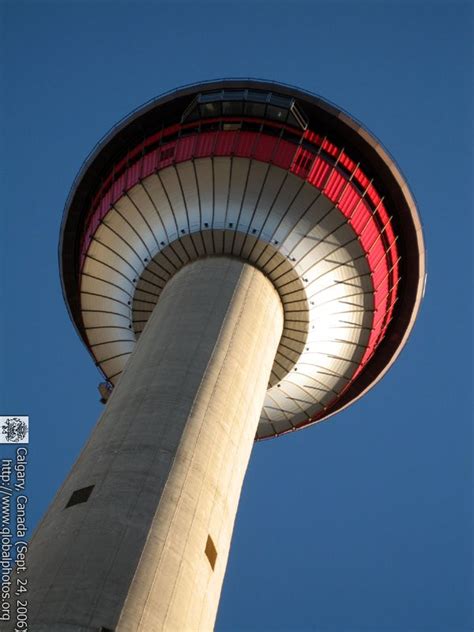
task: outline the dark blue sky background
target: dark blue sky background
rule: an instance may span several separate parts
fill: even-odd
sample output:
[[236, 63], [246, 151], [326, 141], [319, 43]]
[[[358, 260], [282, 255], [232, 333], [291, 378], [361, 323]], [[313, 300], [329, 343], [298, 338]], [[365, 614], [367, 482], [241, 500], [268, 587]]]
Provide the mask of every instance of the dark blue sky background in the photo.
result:
[[469, 3], [451, 2], [212, 2], [23, 2], [17, 0], [0, 4], [2, 19], [0, 42], [2, 142], [1, 313], [2, 372], [0, 414], [30, 414], [31, 430], [29, 475], [30, 525], [34, 526], [69, 469], [101, 411], [97, 390], [99, 375], [73, 329], [62, 300], [57, 263], [57, 243], [63, 205], [79, 166], [96, 142], [116, 121], [153, 96], [185, 83], [225, 76], [255, 76], [295, 84], [333, 101], [362, 121], [389, 149], [406, 175], [419, 204], [428, 250], [428, 289], [415, 330], [394, 368], [369, 395], [330, 421], [255, 447], [243, 492], [217, 624], [217, 632], [249, 631], [390, 632], [470, 632], [474, 627], [470, 607], [472, 599], [471, 515], [472, 266], [472, 10]]

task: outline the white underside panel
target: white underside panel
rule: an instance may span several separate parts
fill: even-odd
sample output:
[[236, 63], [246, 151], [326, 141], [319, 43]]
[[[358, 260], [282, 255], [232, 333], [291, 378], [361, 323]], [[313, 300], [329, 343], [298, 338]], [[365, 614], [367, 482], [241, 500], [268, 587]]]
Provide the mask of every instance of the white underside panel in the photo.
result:
[[289, 430], [321, 411], [334, 401], [351, 379], [366, 349], [372, 322], [373, 288], [369, 268], [361, 246], [343, 214], [313, 186], [275, 166], [244, 158], [219, 157], [198, 159], [167, 168], [145, 179], [130, 190], [111, 208], [90, 243], [81, 278], [81, 299], [84, 323], [92, 350], [98, 363], [111, 381], [116, 383], [164, 285], [175, 272], [188, 262], [206, 255], [225, 254], [247, 259], [266, 273], [279, 291], [285, 311], [285, 325], [257, 435], [263, 437]]

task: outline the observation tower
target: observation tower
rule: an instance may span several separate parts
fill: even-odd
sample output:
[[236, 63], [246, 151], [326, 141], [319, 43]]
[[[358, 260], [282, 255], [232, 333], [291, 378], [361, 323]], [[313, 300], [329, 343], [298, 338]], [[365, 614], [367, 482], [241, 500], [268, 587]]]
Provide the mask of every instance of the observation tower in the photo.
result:
[[254, 442], [299, 430], [335, 414], [362, 396], [384, 375], [404, 345], [415, 321], [422, 296], [425, 276], [422, 231], [414, 200], [394, 161], [372, 135], [348, 115], [318, 97], [298, 89], [272, 82], [241, 79], [205, 82], [183, 88], [153, 100], [122, 121], [99, 143], [77, 176], [66, 205], [61, 232], [60, 259], [63, 290], [71, 318], [103, 377], [102, 393], [107, 405], [79, 458], [33, 536], [28, 559], [30, 618], [32, 632], [106, 632], [207, 631], [213, 629], [242, 484]]

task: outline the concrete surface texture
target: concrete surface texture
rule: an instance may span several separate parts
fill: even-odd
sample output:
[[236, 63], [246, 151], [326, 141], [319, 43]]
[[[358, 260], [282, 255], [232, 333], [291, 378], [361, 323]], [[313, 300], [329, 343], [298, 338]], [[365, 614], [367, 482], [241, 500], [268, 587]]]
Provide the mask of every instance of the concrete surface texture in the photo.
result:
[[184, 267], [168, 282], [110, 399], [89, 440], [34, 535], [29, 552], [30, 628], [33, 632], [62, 632], [99, 631], [132, 632], [213, 630], [239, 498], [271, 370], [283, 328], [283, 310], [277, 290], [259, 270], [235, 258], [206, 257]]

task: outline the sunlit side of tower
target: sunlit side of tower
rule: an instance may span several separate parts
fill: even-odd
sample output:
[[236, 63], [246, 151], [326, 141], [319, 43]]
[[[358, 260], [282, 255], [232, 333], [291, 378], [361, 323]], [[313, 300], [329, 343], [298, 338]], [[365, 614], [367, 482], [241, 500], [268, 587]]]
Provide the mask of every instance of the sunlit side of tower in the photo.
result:
[[213, 628], [244, 476], [254, 442], [297, 430], [326, 418], [355, 401], [382, 377], [405, 344], [420, 306], [425, 276], [422, 232], [414, 201], [395, 163], [376, 139], [346, 114], [317, 97], [289, 86], [254, 80], [222, 80], [190, 86], [153, 100], [118, 124], [95, 149], [77, 177], [67, 203], [61, 233], [60, 258], [64, 295], [74, 324], [105, 379], [102, 391], [106, 407], [87, 443], [33, 536], [29, 554], [30, 615], [32, 632], [209, 630]]

